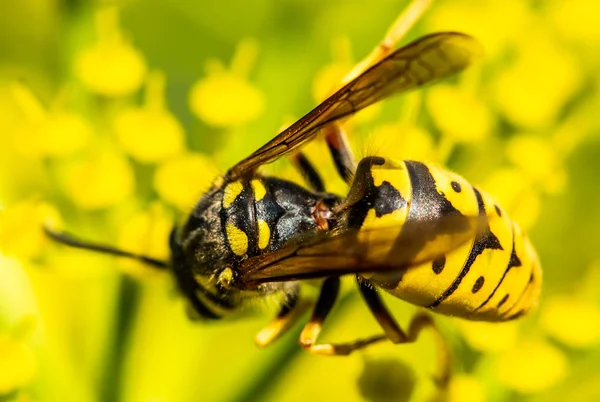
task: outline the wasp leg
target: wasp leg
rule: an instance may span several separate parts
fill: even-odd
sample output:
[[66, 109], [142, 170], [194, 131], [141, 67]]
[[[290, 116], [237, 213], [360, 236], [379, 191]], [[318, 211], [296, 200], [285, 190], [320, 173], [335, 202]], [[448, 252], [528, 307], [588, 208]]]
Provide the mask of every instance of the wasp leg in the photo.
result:
[[281, 308], [275, 319], [259, 332], [255, 338], [255, 343], [260, 347], [266, 347], [281, 336], [283, 334], [307, 311], [311, 304], [308, 301], [300, 299], [299, 287], [296, 287], [289, 297], [286, 303]]
[[[414, 25], [431, 4], [432, 0], [413, 0], [410, 4], [397, 18], [391, 25], [382, 41], [344, 77], [340, 84], [340, 87], [346, 84], [355, 78], [363, 72], [390, 54], [394, 47]], [[347, 136], [340, 124], [335, 122], [326, 126], [323, 130], [327, 144], [334, 160], [337, 171], [346, 183], [350, 183], [356, 167], [355, 161], [348, 143]]]
[[324, 281], [318, 300], [311, 317], [309, 321], [304, 328], [300, 337], [300, 344], [307, 350], [315, 354], [328, 355], [348, 355], [353, 351], [364, 347], [375, 342], [386, 339], [384, 335], [367, 338], [348, 343], [338, 344], [315, 344], [316, 341], [322, 329], [322, 326], [327, 316], [331, 310], [339, 293], [340, 281], [339, 277], [330, 277]]
[[362, 295], [370, 310], [384, 331], [386, 337], [395, 344], [404, 343], [411, 343], [416, 341], [421, 331], [427, 328], [434, 332], [438, 346], [439, 365], [438, 372], [434, 377], [438, 385], [442, 387], [447, 386], [451, 375], [451, 356], [450, 349], [443, 335], [436, 326], [431, 316], [425, 313], [418, 313], [411, 319], [407, 334], [402, 330], [390, 313], [376, 291], [368, 281], [362, 278], [357, 275], [357, 281]]
[[356, 168], [356, 163], [347, 139], [347, 135], [339, 123], [335, 123], [328, 124], [323, 130], [328, 147], [333, 159], [337, 172], [346, 183], [351, 184]]
[[291, 156], [292, 161], [305, 179], [308, 183], [311, 189], [317, 192], [324, 192], [325, 188], [322, 179], [316, 169], [303, 152], [297, 152]]
[[384, 165], [386, 161], [384, 158], [376, 156], [369, 156], [364, 158], [359, 162], [354, 175], [354, 180], [345, 200], [335, 208], [338, 212], [355, 204], [364, 199], [373, 184], [373, 181], [371, 171], [372, 166], [379, 165], [379, 166]]

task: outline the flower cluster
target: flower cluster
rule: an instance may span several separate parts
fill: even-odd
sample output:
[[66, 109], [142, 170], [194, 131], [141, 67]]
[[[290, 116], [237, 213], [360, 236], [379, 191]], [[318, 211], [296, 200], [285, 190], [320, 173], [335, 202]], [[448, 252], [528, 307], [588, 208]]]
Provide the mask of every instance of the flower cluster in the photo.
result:
[[[599, 195], [575, 182], [589, 168], [573, 162], [598, 129], [597, 56], [591, 49], [600, 44], [600, 29], [595, 18], [600, 6], [591, 0], [508, 1], [488, 0], [477, 2], [464, 0], [436, 3], [422, 23], [425, 32], [448, 30], [465, 32], [479, 39], [487, 50], [484, 60], [457, 78], [363, 110], [345, 125], [358, 156], [368, 153], [394, 158], [427, 160], [450, 167], [493, 195], [530, 235], [539, 252], [545, 274], [545, 293], [536, 312], [521, 321], [497, 324], [437, 319], [454, 352], [454, 375], [442, 396], [432, 377], [437, 356], [432, 335], [424, 334], [415, 345], [382, 344], [340, 360], [302, 354], [292, 333], [266, 351], [255, 350], [251, 338], [265, 322], [266, 316], [215, 326], [190, 323], [170, 278], [139, 264], [87, 253], [54, 245], [42, 232], [44, 226], [72, 231], [85, 238], [162, 259], [168, 259], [167, 235], [221, 172], [272, 136], [287, 113], [303, 113], [311, 90], [317, 102], [330, 93], [353, 66], [359, 35], [381, 27], [346, 26], [354, 39], [325, 37], [333, 46], [333, 60], [314, 74], [326, 51], [301, 55], [291, 64], [287, 48], [301, 49], [294, 23], [282, 29], [282, 39], [250, 25], [258, 39], [227, 40], [236, 26], [222, 27], [228, 16], [210, 17], [190, 6], [170, 4], [172, 14], [190, 19], [172, 23], [203, 27], [212, 42], [226, 42], [231, 55], [209, 60], [191, 78], [158, 57], [163, 39], [146, 34], [144, 43], [122, 26], [129, 6], [128, 26], [146, 27], [136, 13], [163, 18], [143, 5], [103, 5], [62, 16], [65, 21], [72, 19], [70, 48], [58, 62], [62, 74], [51, 75], [52, 68], [38, 66], [31, 82], [10, 76], [11, 65], [0, 65], [0, 335], [0, 399], [13, 396], [25, 400], [249, 400], [440, 400], [478, 402], [487, 400], [594, 400], [600, 393], [596, 380], [600, 341], [600, 259], [581, 259], [574, 250], [595, 249], [593, 238], [547, 235], [562, 230], [578, 230], [569, 200]], [[323, 341], [350, 340], [380, 330], [354, 292], [346, 292], [328, 323]], [[320, 42], [333, 17], [368, 22], [370, 17], [350, 5], [307, 11], [306, 42]], [[247, 12], [249, 19], [276, 24], [279, 17], [299, 4], [288, 2], [288, 11], [266, 3]], [[331, 191], [342, 194], [348, 188], [337, 176], [331, 160], [317, 164]], [[416, 309], [396, 300], [387, 300], [403, 327]], [[328, 153], [322, 140], [306, 146], [307, 157], [316, 162]], [[301, 182], [302, 178], [285, 160], [277, 162], [283, 169], [264, 169]], [[398, 5], [383, 1], [371, 6], [396, 14]], [[48, 31], [60, 20], [58, 7], [48, 13]], [[555, 262], [557, 242], [561, 241], [564, 257]], [[573, 384], [580, 386], [581, 398], [571, 399]], [[576, 268], [560, 265], [575, 260]], [[281, 102], [267, 101], [278, 95]]]

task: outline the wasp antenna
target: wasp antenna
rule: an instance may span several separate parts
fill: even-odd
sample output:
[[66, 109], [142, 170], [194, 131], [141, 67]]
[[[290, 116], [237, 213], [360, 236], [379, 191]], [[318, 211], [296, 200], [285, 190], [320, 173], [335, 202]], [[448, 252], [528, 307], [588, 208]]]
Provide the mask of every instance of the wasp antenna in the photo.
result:
[[65, 233], [56, 232], [44, 225], [43, 229], [46, 235], [57, 242], [71, 247], [119, 256], [137, 260], [153, 267], [164, 269], [169, 267], [169, 263], [151, 257], [122, 250], [109, 246], [85, 242], [75, 238], [69, 234]]

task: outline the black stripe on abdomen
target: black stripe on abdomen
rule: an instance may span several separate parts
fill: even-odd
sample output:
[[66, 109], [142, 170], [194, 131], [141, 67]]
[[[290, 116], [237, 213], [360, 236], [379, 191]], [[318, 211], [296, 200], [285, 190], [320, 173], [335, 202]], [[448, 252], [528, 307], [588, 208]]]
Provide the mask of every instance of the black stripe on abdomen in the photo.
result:
[[486, 305], [492, 298], [496, 293], [499, 288], [500, 287], [509, 271], [514, 267], [522, 266], [522, 262], [518, 257], [515, 250], [515, 238], [514, 240], [515, 234], [514, 227], [511, 228], [513, 238], [511, 256], [508, 264], [500, 280], [492, 292], [484, 302], [473, 311], [474, 313], [478, 311]]
[[[447, 234], [463, 233], [471, 228], [469, 219], [453, 206], [451, 202], [441, 193], [437, 189], [434, 178], [426, 165], [420, 162], [412, 161], [405, 161], [412, 189], [411, 202], [406, 221], [394, 247], [398, 248], [402, 244], [405, 249], [412, 250], [411, 254], [417, 255], [429, 241], [433, 240], [440, 235]], [[419, 236], [413, 235], [419, 232]]]
[[501, 250], [503, 249], [498, 239], [491, 231], [487, 217], [483, 200], [480, 193], [476, 188], [472, 187], [477, 199], [479, 215], [486, 220], [479, 225], [484, 225], [484, 228], [478, 233], [469, 255], [460, 273], [452, 284], [437, 300], [428, 307], [431, 308], [435, 308], [445, 301], [449, 296], [453, 294], [460, 285], [462, 281], [469, 271], [478, 256], [486, 249], [494, 249]]

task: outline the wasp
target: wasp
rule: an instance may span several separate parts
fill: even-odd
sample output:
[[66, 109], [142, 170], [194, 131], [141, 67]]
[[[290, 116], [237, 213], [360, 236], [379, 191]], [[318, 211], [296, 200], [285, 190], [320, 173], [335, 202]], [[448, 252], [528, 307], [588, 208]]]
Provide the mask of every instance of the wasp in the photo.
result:
[[[433, 312], [474, 320], [503, 321], [514, 319], [526, 313], [536, 302], [540, 293], [542, 273], [535, 250], [519, 227], [491, 197], [458, 175], [429, 163], [372, 156], [355, 161], [339, 121], [389, 96], [409, 91], [456, 74], [468, 67], [480, 52], [480, 44], [473, 38], [457, 31], [429, 34], [397, 50], [386, 49], [384, 54], [302, 118], [217, 178], [195, 206], [184, 224], [172, 230], [169, 240], [171, 259], [167, 262], [105, 246], [83, 242], [65, 233], [46, 231], [56, 240], [68, 245], [137, 259], [157, 267], [171, 270], [180, 289], [198, 315], [208, 320], [217, 320], [235, 314], [257, 298], [273, 297], [281, 301], [281, 307], [274, 321], [256, 336], [256, 342], [264, 347], [282, 334], [297, 318], [301, 303], [300, 282], [309, 279], [323, 279], [320, 292], [309, 320], [301, 333], [300, 344], [312, 353], [342, 356], [385, 339], [397, 344], [415, 341], [422, 329], [435, 327], [430, 315], [418, 312], [404, 331], [383, 303], [378, 289]], [[339, 293], [340, 277], [353, 274], [361, 295], [382, 329], [383, 334], [346, 343], [318, 343], [318, 337]], [[317, 170], [302, 152], [302, 147], [317, 136], [322, 132], [338, 173], [349, 186], [348, 194], [342, 197], [328, 192]], [[287, 180], [260, 175], [259, 168], [288, 154], [309, 183], [306, 187]]]

